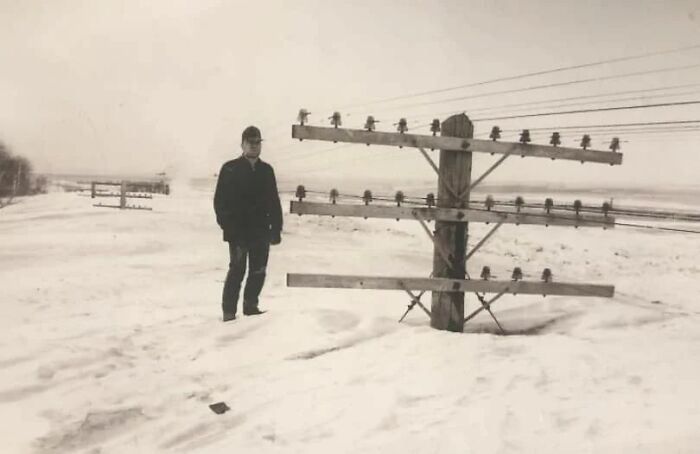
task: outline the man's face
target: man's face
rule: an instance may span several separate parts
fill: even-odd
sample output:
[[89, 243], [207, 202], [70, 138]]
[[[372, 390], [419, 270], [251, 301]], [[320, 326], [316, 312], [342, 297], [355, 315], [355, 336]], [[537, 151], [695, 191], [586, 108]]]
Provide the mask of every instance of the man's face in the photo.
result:
[[248, 158], [258, 158], [261, 152], [261, 139], [247, 139], [242, 142], [242, 148], [244, 156]]

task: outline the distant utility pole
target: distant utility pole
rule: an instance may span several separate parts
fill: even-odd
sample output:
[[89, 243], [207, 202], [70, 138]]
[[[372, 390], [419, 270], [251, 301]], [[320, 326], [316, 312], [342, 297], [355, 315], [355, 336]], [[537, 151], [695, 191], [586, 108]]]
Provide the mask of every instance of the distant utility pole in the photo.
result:
[[[119, 197], [119, 205], [114, 205], [98, 203], [92, 206], [101, 207], [124, 209], [153, 210], [152, 208], [138, 205], [127, 205], [127, 199], [137, 198], [140, 199], [151, 199], [154, 197], [150, 194], [141, 194], [128, 192], [129, 182], [123, 180], [118, 182], [110, 181], [91, 181], [91, 198], [102, 197]], [[119, 192], [106, 192], [98, 191], [97, 186], [119, 186]]]
[[[287, 280], [288, 287], [340, 288], [402, 290], [410, 295], [409, 311], [417, 304], [430, 316], [432, 328], [461, 332], [465, 323], [482, 311], [487, 311], [504, 333], [503, 328], [491, 310], [491, 305], [505, 294], [558, 295], [604, 297], [613, 297], [615, 287], [608, 285], [554, 282], [552, 270], [545, 268], [539, 281], [525, 281], [520, 267], [513, 267], [511, 280], [494, 280], [489, 266], [483, 267], [479, 280], [472, 278], [467, 271], [467, 261], [486, 243], [502, 224], [613, 228], [616, 222], [604, 205], [601, 214], [582, 213], [580, 200], [573, 203], [574, 215], [564, 207], [554, 205], [550, 197], [545, 202], [543, 212], [526, 209], [523, 198], [518, 197], [513, 207], [503, 210], [493, 209], [493, 199], [489, 197], [484, 205], [470, 204], [470, 192], [511, 155], [618, 165], [622, 163], [622, 154], [618, 152], [620, 139], [614, 139], [609, 151], [590, 150], [590, 137], [585, 135], [579, 149], [560, 146], [561, 138], [557, 131], [552, 134], [549, 146], [531, 144], [529, 130], [523, 130], [519, 142], [499, 142], [501, 129], [494, 125], [489, 140], [473, 139], [473, 124], [465, 114], [450, 116], [441, 124], [436, 118], [431, 127], [432, 135], [407, 134], [406, 119], [398, 121], [398, 132], [379, 132], [374, 129], [376, 120], [370, 115], [363, 129], [340, 128], [341, 122], [340, 114], [336, 112], [331, 118], [332, 128], [305, 125], [308, 112], [302, 110], [299, 114], [300, 124], [292, 126], [292, 137], [296, 139], [392, 146], [418, 149], [438, 176], [438, 197], [436, 205], [432, 194], [425, 198], [427, 206], [405, 206], [403, 193], [396, 193], [396, 206], [371, 205], [371, 191], [365, 191], [364, 204], [337, 204], [338, 191], [334, 189], [330, 194], [331, 203], [304, 202], [306, 190], [301, 185], [297, 190], [298, 201], [291, 201], [290, 212], [301, 215], [348, 216], [352, 217], [417, 220], [433, 243], [433, 269], [430, 278], [420, 278], [288, 273]], [[472, 182], [472, 152], [502, 155], [498, 160]], [[490, 231], [467, 252], [468, 222], [480, 222], [493, 225]], [[481, 306], [465, 317], [465, 296], [466, 292], [475, 294]], [[433, 291], [430, 311], [419, 301], [425, 291]], [[439, 165], [433, 161], [426, 149], [440, 149]], [[426, 223], [435, 220], [435, 230], [431, 231]], [[489, 299], [484, 299], [487, 293], [496, 294]]]

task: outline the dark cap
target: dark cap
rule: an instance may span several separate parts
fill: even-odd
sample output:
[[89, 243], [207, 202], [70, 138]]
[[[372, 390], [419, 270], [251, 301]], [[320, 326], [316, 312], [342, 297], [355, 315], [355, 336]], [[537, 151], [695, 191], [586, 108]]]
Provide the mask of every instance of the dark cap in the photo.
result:
[[254, 126], [249, 126], [242, 132], [242, 141], [250, 141], [248, 142], [262, 141], [261, 134], [260, 130]]

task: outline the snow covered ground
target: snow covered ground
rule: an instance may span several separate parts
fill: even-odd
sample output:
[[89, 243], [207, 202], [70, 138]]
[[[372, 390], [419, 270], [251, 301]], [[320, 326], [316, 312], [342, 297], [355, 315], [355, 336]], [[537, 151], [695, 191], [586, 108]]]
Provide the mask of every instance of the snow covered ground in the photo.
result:
[[[143, 453], [166, 452], [223, 453], [524, 452], [697, 453], [700, 449], [700, 243], [698, 235], [620, 228], [611, 230], [503, 226], [468, 266], [474, 275], [486, 264], [498, 278], [508, 278], [513, 266], [521, 266], [527, 277], [537, 279], [544, 267], [552, 268], [556, 280], [616, 284], [614, 299], [559, 297], [503, 297], [492, 308], [511, 336], [499, 336], [492, 320], [484, 312], [467, 324], [465, 335], [429, 329], [427, 316], [416, 308], [402, 324], [396, 323], [409, 302], [402, 292], [285, 288], [285, 272], [303, 272], [427, 276], [431, 270], [432, 244], [415, 222], [287, 216], [282, 245], [273, 248], [261, 306], [271, 312], [225, 324], [220, 321], [220, 295], [227, 264], [227, 250], [214, 221], [210, 191], [175, 189], [172, 196], [141, 202], [155, 207], [153, 212], [94, 208], [90, 198], [64, 192], [28, 198], [0, 211], [0, 427], [3, 453]], [[223, 415], [214, 414], [207, 405], [224, 400], [231, 410]], [[489, 227], [472, 224], [473, 244]], [[474, 297], [469, 296], [467, 312], [478, 307]]]

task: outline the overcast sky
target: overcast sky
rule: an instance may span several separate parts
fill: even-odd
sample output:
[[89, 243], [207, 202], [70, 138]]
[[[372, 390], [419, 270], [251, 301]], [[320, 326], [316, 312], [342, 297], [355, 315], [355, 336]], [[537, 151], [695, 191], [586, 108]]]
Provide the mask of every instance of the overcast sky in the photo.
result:
[[[176, 176], [212, 175], [224, 161], [238, 155], [241, 130], [250, 123], [260, 127], [266, 140], [262, 154], [284, 179], [299, 180], [324, 176], [343, 178], [429, 178], [431, 170], [415, 150], [389, 150], [378, 147], [351, 146], [333, 150], [334, 144], [291, 141], [290, 130], [300, 107], [312, 110], [311, 123], [322, 124], [335, 108], [344, 113], [344, 126], [361, 127], [368, 113], [382, 120], [379, 129], [390, 130], [401, 115], [418, 123], [463, 110], [472, 118], [538, 111], [538, 107], [477, 113], [486, 107], [559, 98], [700, 82], [700, 67], [683, 70], [421, 106], [415, 103], [541, 84], [700, 63], [700, 49], [383, 103], [366, 104], [375, 100], [558, 67], [700, 44], [700, 4], [697, 0], [655, 1], [354, 1], [251, 1], [171, 0], [138, 1], [0, 0], [0, 138], [16, 153], [29, 157], [40, 172], [152, 173], [165, 170]], [[493, 174], [494, 181], [555, 181], [594, 183], [693, 184], [700, 180], [700, 131], [653, 135], [621, 135], [625, 160], [621, 167], [514, 158]], [[477, 135], [498, 124], [502, 129], [628, 122], [700, 119], [700, 106], [692, 106], [495, 121], [474, 122]], [[675, 91], [676, 97], [636, 99], [607, 104], [637, 104], [700, 99], [699, 86]], [[595, 148], [606, 149], [609, 135], [592, 133]], [[575, 146], [579, 132], [565, 136], [565, 144]], [[477, 159], [477, 166], [487, 166], [494, 156]]]

